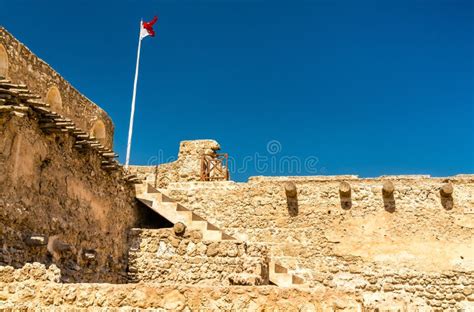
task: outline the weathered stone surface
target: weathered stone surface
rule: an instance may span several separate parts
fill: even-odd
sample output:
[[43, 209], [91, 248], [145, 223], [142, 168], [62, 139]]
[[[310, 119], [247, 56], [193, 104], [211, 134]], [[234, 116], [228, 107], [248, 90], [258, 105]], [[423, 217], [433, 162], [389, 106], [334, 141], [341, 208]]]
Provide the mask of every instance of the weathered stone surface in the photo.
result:
[[[418, 176], [390, 177], [390, 182], [398, 187], [388, 196], [380, 196], [388, 177], [367, 179], [344, 177], [252, 177], [248, 183], [220, 182], [171, 182], [163, 192], [208, 219], [234, 237], [268, 246], [271, 257], [293, 272], [303, 276], [313, 288], [338, 289], [368, 296], [407, 293], [422, 301], [432, 300], [432, 308], [442, 307], [446, 310], [456, 310], [459, 304], [469, 301], [469, 295], [463, 293], [463, 288], [449, 299], [448, 295], [456, 285], [473, 284], [474, 257], [472, 253], [474, 221], [471, 215], [465, 213], [465, 207], [474, 207], [474, 176], [463, 176], [449, 178], [456, 187], [452, 209], [446, 209], [440, 196], [439, 190], [444, 178], [433, 178]], [[285, 184], [289, 181], [298, 181], [298, 215], [288, 215]], [[350, 182], [352, 208], [348, 210], [338, 209], [341, 201], [339, 187], [341, 182]], [[422, 292], [428, 285], [439, 285], [436, 294]], [[392, 204], [395, 209], [386, 206]]]
[[186, 299], [183, 294], [181, 294], [178, 290], [174, 290], [170, 292], [163, 296], [163, 301], [162, 305], [164, 309], [176, 311], [181, 311], [185, 308], [186, 304]]
[[408, 311], [414, 311], [420, 309], [427, 309], [428, 305], [415, 301], [411, 302], [410, 297], [401, 294], [395, 299], [386, 295], [370, 298], [338, 291], [324, 290], [317, 291], [279, 288], [274, 286], [231, 286], [227, 287], [182, 285], [178, 286], [170, 285], [158, 285], [141, 283], [116, 285], [112, 284], [79, 283], [65, 284], [59, 284], [51, 281], [33, 280], [22, 278], [11, 282], [0, 281], [0, 308], [5, 309], [31, 309], [35, 310], [44, 309], [55, 311], [76, 310], [80, 309], [97, 310], [103, 309], [125, 311], [136, 311], [141, 309], [175, 311], [206, 311], [210, 310], [265, 311], [269, 310], [298, 311], [369, 311], [377, 309], [384, 312], [389, 307], [396, 308], [404, 307]]
[[[48, 264], [55, 263], [62, 271], [62, 278], [66, 281], [125, 281], [126, 256], [128, 249], [127, 230], [140, 219], [136, 207], [133, 188], [124, 181], [119, 174], [110, 174], [101, 169], [101, 159], [91, 151], [78, 152], [72, 148], [74, 141], [72, 137], [65, 135], [45, 135], [38, 127], [37, 121], [28, 118], [11, 116], [1, 116], [0, 121], [0, 218], [0, 265], [9, 265], [19, 267], [28, 262], [36, 261]], [[84, 267], [79, 261], [82, 249], [93, 249], [97, 251], [97, 266], [93, 269]], [[36, 236], [30, 233], [42, 233]]]
[[267, 253], [267, 247], [257, 244], [252, 244], [251, 253], [246, 252], [248, 243], [238, 241], [204, 241], [195, 239], [194, 230], [182, 236], [175, 237], [170, 229], [151, 230], [147, 229], [135, 229], [130, 232], [131, 245], [138, 247], [129, 251], [129, 279], [133, 282], [139, 282], [176, 283], [221, 286], [233, 284], [244, 285], [252, 285], [261, 284], [264, 279], [261, 267], [265, 264]]

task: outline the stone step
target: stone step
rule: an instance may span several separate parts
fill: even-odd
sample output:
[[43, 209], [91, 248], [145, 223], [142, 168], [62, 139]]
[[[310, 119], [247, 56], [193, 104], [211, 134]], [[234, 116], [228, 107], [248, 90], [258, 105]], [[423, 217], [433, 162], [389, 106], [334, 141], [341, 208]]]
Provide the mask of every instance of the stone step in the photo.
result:
[[178, 222], [181, 222], [187, 226], [188, 226], [193, 223], [192, 218], [192, 212], [188, 211], [175, 211], [175, 212], [177, 219], [177, 220], [181, 220]]
[[204, 237], [204, 232], [207, 231], [207, 227], [208, 225], [207, 221], [193, 221], [190, 223], [185, 225], [191, 230], [198, 230], [202, 232]]
[[203, 236], [203, 239], [215, 241], [222, 240], [235, 240], [232, 236], [223, 233], [220, 229], [206, 221], [206, 220], [180, 204], [160, 192], [148, 184], [135, 185], [136, 195], [137, 199], [162, 216], [174, 224], [180, 222], [186, 225], [189, 230], [200, 230]]
[[0, 85], [0, 94], [5, 94], [13, 96], [18, 96], [19, 94], [18, 92], [13, 90], [4, 88]]
[[280, 287], [296, 287], [303, 288], [310, 287], [305, 283], [304, 279], [288, 272], [288, 269], [283, 266], [278, 264], [272, 259], [269, 264], [269, 278], [270, 282]]
[[13, 97], [9, 94], [0, 93], [0, 98], [2, 99], [9, 100]]
[[[121, 165], [112, 158], [119, 157], [111, 150], [106, 148], [98, 141], [93, 138], [89, 138], [87, 133], [77, 128], [75, 124], [72, 120], [61, 115], [51, 110], [49, 104], [43, 102], [40, 96], [31, 92], [26, 85], [11, 83], [11, 81], [0, 77], [0, 105], [21, 105], [12, 109], [1, 109], [2, 112], [10, 111], [15, 114], [23, 116], [32, 108], [39, 116], [39, 127], [46, 133], [66, 133], [70, 132], [74, 135], [79, 136], [73, 147], [78, 149], [91, 148], [99, 154], [103, 158], [101, 162], [101, 168], [108, 171], [121, 169]], [[137, 183], [138, 179], [133, 180]]]
[[41, 99], [41, 97], [37, 95], [24, 93], [21, 93], [18, 95], [20, 99], [28, 100], [29, 99]]
[[106, 153], [102, 153], [102, 156], [106, 157], [110, 157], [114, 158], [118, 157], [118, 154], [111, 152], [104, 152]]
[[6, 113], [13, 111], [14, 107], [9, 105], [0, 105], [0, 113], [3, 113], [8, 112]]
[[42, 128], [42, 130], [48, 133], [67, 133], [68, 131], [67, 129], [57, 128], [45, 127], [47, 128]]
[[0, 80], [0, 88], [9, 88], [7, 89], [14, 88], [18, 89], [22, 88], [22, 89], [27, 87], [26, 85], [22, 84], [16, 84], [12, 83], [8, 80]]
[[10, 91], [18, 92], [20, 95], [23, 94], [31, 94], [29, 90], [25, 87], [26, 88], [9, 88]]
[[222, 239], [222, 232], [217, 230], [206, 230], [202, 232], [203, 234], [203, 239], [206, 240], [214, 241], [218, 241]]
[[35, 106], [50, 107], [50, 105], [41, 101], [34, 99], [29, 99], [26, 101], [26, 105], [27, 104]]
[[152, 193], [142, 192], [144, 193], [140, 194], [140, 197], [145, 198], [149, 200], [155, 201], [153, 200], [155, 200], [159, 203], [161, 203], [162, 199], [162, 194], [160, 193]]
[[49, 108], [43, 107], [35, 106], [34, 109], [39, 112], [42, 113], [51, 113], [50, 109]]

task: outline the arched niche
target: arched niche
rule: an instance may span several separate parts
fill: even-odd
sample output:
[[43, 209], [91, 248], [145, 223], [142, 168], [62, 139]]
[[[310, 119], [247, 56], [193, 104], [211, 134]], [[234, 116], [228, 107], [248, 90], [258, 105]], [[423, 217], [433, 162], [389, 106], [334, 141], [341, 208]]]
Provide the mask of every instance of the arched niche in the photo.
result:
[[104, 123], [100, 120], [96, 120], [90, 132], [91, 136], [95, 137], [102, 145], [106, 145], [106, 131]]
[[45, 102], [51, 106], [51, 110], [54, 111], [60, 111], [62, 108], [62, 101], [59, 89], [55, 86], [52, 86], [48, 91], [45, 98]]
[[0, 46], [0, 77], [5, 77], [5, 79], [8, 75], [8, 66], [9, 68], [8, 60], [8, 56], [5, 48], [1, 43]]

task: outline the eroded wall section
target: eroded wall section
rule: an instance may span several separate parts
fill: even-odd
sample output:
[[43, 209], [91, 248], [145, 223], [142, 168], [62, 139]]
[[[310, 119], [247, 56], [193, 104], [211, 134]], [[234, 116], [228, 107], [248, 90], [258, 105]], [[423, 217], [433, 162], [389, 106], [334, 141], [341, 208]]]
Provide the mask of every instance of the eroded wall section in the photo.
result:
[[67, 134], [45, 134], [39, 127], [37, 118], [32, 115], [19, 116], [8, 114], [0, 114], [0, 265], [9, 265], [20, 268], [24, 263], [36, 261], [46, 264], [56, 264], [61, 270], [64, 281], [101, 281], [120, 282], [126, 280], [127, 254], [127, 232], [137, 221], [133, 188], [124, 182], [121, 171], [108, 172], [101, 169], [101, 158], [92, 150], [74, 150], [74, 139]]

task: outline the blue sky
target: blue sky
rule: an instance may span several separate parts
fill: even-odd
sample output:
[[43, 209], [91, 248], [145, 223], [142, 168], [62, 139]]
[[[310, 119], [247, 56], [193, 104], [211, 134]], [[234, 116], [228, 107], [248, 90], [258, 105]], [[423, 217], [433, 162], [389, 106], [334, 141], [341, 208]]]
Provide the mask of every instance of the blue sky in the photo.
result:
[[243, 180], [252, 175], [356, 174], [367, 177], [389, 174], [427, 174], [442, 176], [474, 172], [474, 1], [362, 1], [238, 1], [234, 0], [192, 1], [34, 1], [3, 1], [0, 12], [0, 23], [86, 95], [109, 113], [115, 124], [115, 148], [124, 162], [136, 52], [139, 20], [158, 14], [157, 37], [143, 40], [132, 156], [132, 164], [146, 164], [176, 156], [180, 140], [214, 138], [234, 158], [232, 179]]

